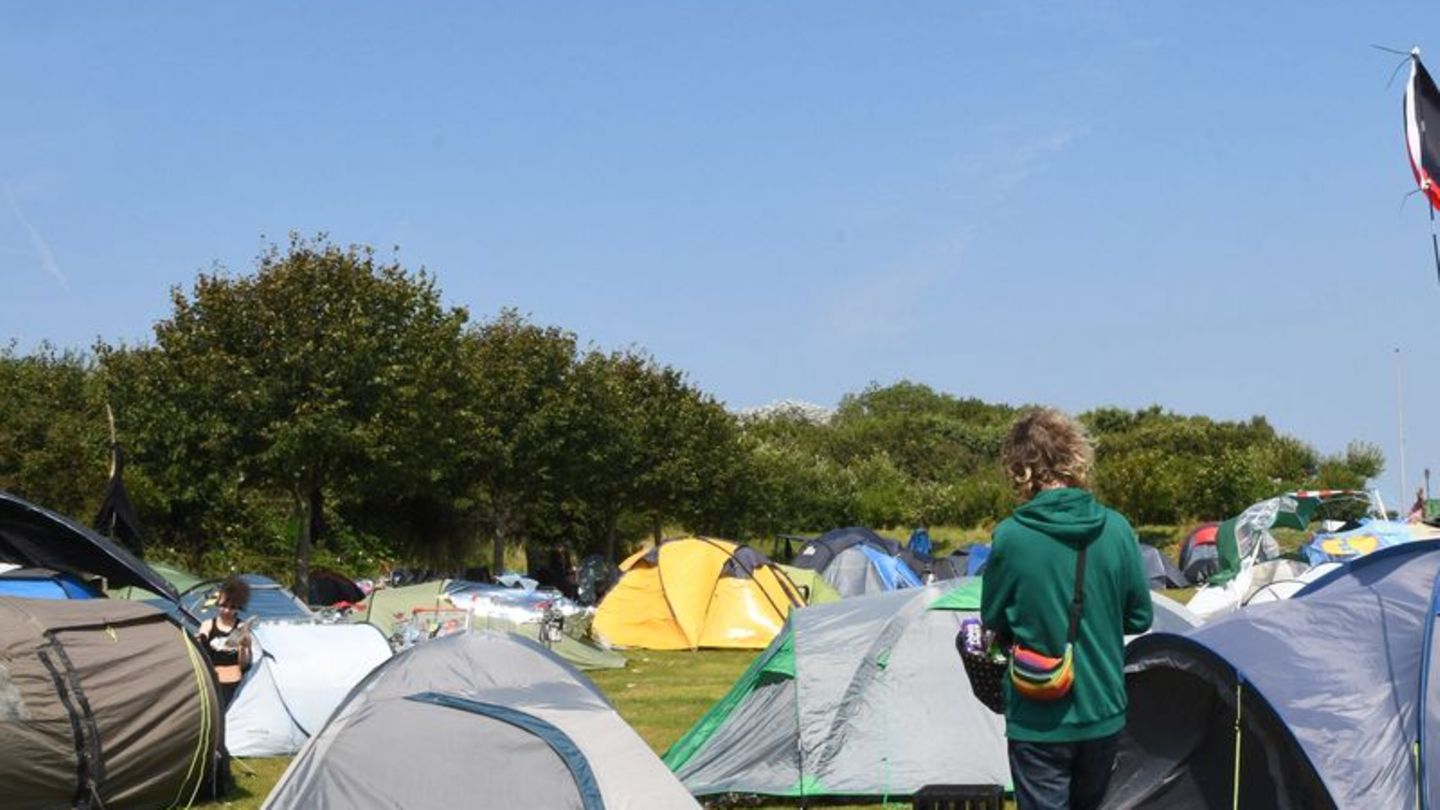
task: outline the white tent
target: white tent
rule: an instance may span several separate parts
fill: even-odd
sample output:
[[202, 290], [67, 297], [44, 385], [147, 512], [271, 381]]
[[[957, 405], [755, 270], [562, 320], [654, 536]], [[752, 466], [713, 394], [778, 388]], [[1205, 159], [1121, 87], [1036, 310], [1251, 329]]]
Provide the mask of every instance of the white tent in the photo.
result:
[[254, 629], [254, 662], [225, 715], [225, 740], [229, 752], [237, 757], [294, 755], [309, 736], [319, 730], [355, 684], [391, 656], [390, 647], [378, 629], [371, 625], [260, 623]]

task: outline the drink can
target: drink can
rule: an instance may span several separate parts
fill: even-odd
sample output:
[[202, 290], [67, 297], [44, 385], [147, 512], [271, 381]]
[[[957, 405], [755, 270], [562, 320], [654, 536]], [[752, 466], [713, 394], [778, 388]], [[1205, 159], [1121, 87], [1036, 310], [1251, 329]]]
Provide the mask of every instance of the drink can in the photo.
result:
[[964, 648], [967, 653], [974, 655], [982, 654], [984, 648], [983, 641], [983, 630], [980, 619], [970, 616], [962, 621], [961, 630]]

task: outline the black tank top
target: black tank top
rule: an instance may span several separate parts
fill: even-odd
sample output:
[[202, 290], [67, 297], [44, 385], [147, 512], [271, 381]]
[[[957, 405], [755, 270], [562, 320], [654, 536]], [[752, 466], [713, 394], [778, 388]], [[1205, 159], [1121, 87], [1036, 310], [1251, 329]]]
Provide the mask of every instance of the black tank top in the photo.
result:
[[221, 630], [215, 621], [211, 621], [209, 632], [202, 632], [199, 636], [214, 666], [239, 665], [239, 650], [235, 648], [229, 648], [225, 646], [227, 640], [239, 626], [238, 622], [228, 630]]

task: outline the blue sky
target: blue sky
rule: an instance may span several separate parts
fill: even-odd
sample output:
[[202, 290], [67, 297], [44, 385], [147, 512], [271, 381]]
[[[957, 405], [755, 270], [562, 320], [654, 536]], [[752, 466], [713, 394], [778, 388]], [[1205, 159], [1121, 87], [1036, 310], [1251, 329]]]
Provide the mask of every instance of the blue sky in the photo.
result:
[[832, 406], [843, 393], [904, 378], [991, 401], [1051, 403], [1071, 410], [1152, 405], [1228, 419], [1258, 414], [1329, 453], [1356, 439], [1381, 444], [1390, 463], [1381, 485], [1392, 502], [1400, 493], [1398, 410], [1404, 406], [1408, 481], [1434, 463], [1440, 490], [1440, 430], [1431, 405], [1440, 393], [1437, 284], [1425, 211], [1405, 162], [1396, 58], [1369, 46], [1440, 48], [1440, 9], [1432, 3], [560, 3], [335, 4], [9, 4], [0, 10], [0, 279], [0, 340], [73, 346], [143, 339], [168, 309], [168, 289], [215, 265], [245, 273], [263, 246], [293, 230], [399, 250], [402, 263], [436, 273], [449, 301], [484, 319], [507, 305], [608, 348], [643, 346], [737, 409], [790, 397]]

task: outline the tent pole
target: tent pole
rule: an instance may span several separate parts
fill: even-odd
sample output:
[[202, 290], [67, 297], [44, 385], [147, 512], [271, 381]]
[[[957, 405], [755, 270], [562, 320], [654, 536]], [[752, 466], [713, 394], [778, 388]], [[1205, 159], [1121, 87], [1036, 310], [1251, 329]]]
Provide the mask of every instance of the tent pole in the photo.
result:
[[1242, 697], [1243, 681], [1237, 678], [1236, 692], [1234, 758], [1232, 801], [1232, 810], [1239, 810], [1240, 804], [1241, 753], [1242, 731]]

